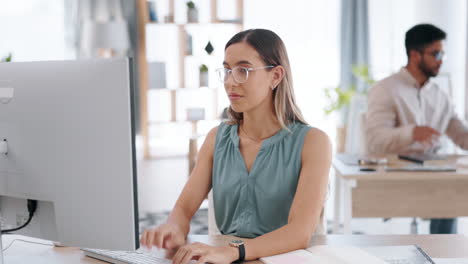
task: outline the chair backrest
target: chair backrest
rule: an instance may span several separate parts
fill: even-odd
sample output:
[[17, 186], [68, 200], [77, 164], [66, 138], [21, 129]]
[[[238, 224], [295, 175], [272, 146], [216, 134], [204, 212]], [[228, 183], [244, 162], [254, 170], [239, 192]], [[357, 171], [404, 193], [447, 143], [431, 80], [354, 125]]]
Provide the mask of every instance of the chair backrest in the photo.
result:
[[326, 235], [327, 233], [327, 224], [325, 214], [325, 206], [323, 206], [322, 209], [319, 219], [319, 221], [314, 232], [314, 235]]
[[360, 139], [359, 153], [357, 153], [361, 155], [365, 155], [368, 153], [367, 146], [366, 126], [367, 114], [366, 112], [361, 112], [359, 117], [360, 125], [360, 129], [359, 133]]
[[208, 234], [211, 235], [216, 235], [221, 234], [217, 226], [215, 218], [213, 201], [213, 197], [212, 190], [211, 190], [208, 195], [208, 200], [209, 204], [208, 211]]
[[367, 109], [367, 97], [363, 95], [357, 95], [352, 98], [349, 109], [347, 120], [347, 124], [345, 144], [345, 152], [350, 154], [354, 154], [363, 155], [367, 152], [366, 148], [365, 131], [365, 121]]

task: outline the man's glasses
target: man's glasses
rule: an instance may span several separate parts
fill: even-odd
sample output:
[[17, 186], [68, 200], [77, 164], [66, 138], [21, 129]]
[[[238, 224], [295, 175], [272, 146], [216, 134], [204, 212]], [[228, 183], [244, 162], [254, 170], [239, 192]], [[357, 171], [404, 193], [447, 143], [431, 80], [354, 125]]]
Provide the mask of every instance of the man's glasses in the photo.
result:
[[421, 53], [426, 54], [428, 54], [434, 57], [436, 59], [434, 60], [440, 61], [446, 59], [445, 52], [441, 50], [439, 51], [427, 52], [421, 51]]
[[259, 67], [255, 68], [251, 68], [239, 66], [235, 67], [231, 69], [225, 68], [221, 68], [216, 70], [218, 76], [220, 81], [224, 83], [228, 82], [229, 75], [232, 74], [233, 79], [238, 83], [243, 83], [247, 81], [249, 76], [249, 72], [261, 69], [263, 69], [272, 68], [276, 66], [271, 65], [267, 66]]

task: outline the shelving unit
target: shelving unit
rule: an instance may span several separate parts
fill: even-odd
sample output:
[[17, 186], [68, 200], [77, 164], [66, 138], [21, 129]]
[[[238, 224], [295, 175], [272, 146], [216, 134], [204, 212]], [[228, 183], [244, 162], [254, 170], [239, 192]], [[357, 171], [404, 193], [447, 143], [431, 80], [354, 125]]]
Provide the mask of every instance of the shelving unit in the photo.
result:
[[[213, 56], [197, 54], [190, 55], [186, 53], [187, 49], [187, 33], [193, 30], [202, 30], [217, 35], [227, 32], [222, 28], [226, 27], [233, 33], [243, 30], [243, 0], [233, 0], [235, 5], [235, 19], [220, 19], [218, 15], [218, 2], [225, 4], [225, 0], [209, 0], [209, 18], [204, 20], [200, 19], [201, 23], [187, 23], [177, 18], [176, 13], [188, 1], [182, 0], [160, 0], [155, 2], [167, 1], [168, 7], [167, 19], [162, 22], [150, 22], [147, 0], [137, 0], [139, 37], [139, 48], [138, 55], [139, 61], [140, 93], [141, 105], [140, 109], [141, 123], [141, 132], [143, 140], [144, 159], [154, 158], [151, 152], [149, 126], [158, 126], [169, 124], [185, 123], [189, 121], [181, 119], [180, 108], [178, 111], [178, 99], [186, 93], [202, 93], [209, 92], [212, 98], [210, 106], [213, 110], [208, 117], [205, 107], [205, 120], [219, 120], [220, 113], [219, 96], [218, 88], [223, 84], [213, 85], [214, 81], [209, 81], [207, 87], [200, 87], [194, 80], [189, 78], [194, 71], [198, 72], [198, 68], [188, 67], [190, 61], [196, 61], [198, 57], [203, 61], [213, 60]], [[148, 66], [150, 54], [157, 54], [165, 51], [154, 50], [154, 45], [148, 42], [148, 37], [154, 37], [154, 32], [162, 28], [168, 28], [177, 34], [177, 44], [173, 43], [177, 51], [176, 58], [171, 59], [171, 63], [178, 65], [170, 69], [176, 72], [177, 84], [166, 82], [170, 88], [152, 89], [149, 85], [149, 71]], [[148, 99], [152, 96], [167, 97], [168, 93], [170, 104], [170, 118], [163, 120], [150, 120]], [[190, 152], [188, 157], [193, 156], [193, 149], [197, 149], [196, 138], [193, 143], [194, 138], [198, 137], [197, 120], [191, 123], [192, 130], [189, 145]], [[193, 2], [207, 5], [208, 0], [199, 0]], [[168, 41], [165, 36], [161, 36], [157, 41]], [[214, 75], [213, 67], [209, 66], [210, 74]], [[222, 48], [218, 45], [217, 50]]]

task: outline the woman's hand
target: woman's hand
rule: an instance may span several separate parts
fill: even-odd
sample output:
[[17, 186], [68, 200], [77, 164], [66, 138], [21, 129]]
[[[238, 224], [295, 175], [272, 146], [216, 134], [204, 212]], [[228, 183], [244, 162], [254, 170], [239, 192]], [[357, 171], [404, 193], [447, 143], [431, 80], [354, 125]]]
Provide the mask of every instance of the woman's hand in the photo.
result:
[[177, 252], [172, 259], [174, 264], [185, 264], [189, 263], [191, 259], [198, 260], [196, 264], [203, 264], [207, 262], [215, 264], [229, 264], [238, 259], [239, 257], [238, 249], [234, 247], [227, 246], [221, 247], [217, 247], [211, 246], [201, 243], [193, 243], [179, 248]]
[[185, 239], [186, 235], [182, 231], [177, 225], [165, 223], [153, 229], [145, 230], [140, 240], [141, 245], [151, 248], [152, 246], [156, 246], [157, 248], [172, 249], [179, 247], [185, 244]]

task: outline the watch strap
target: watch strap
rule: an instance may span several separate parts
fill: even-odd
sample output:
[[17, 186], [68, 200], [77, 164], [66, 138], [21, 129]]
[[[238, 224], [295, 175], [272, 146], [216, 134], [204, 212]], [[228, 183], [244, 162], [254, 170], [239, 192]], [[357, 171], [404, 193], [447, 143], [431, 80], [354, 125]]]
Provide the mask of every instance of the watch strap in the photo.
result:
[[242, 244], [237, 247], [239, 251], [239, 259], [234, 262], [232, 262], [237, 264], [239, 263], [243, 263], [243, 262], [245, 259], [245, 248], [244, 244]]

